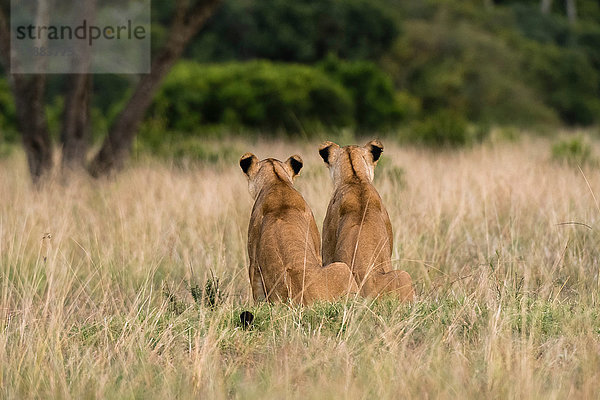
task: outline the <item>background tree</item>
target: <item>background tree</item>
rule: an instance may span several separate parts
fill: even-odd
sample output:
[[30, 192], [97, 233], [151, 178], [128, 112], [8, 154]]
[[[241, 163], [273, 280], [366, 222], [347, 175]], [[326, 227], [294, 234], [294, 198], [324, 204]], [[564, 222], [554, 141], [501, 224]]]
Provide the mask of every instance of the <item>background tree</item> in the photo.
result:
[[[182, 54], [186, 46], [215, 10], [221, 0], [176, 0], [166, 40], [153, 58], [150, 73], [142, 75], [136, 85], [131, 96], [113, 124], [100, 150], [88, 168], [93, 177], [107, 174], [121, 166], [129, 153], [133, 139], [158, 87], [176, 61]], [[0, 4], [0, 50], [2, 54], [2, 65], [8, 76], [11, 89], [15, 100], [17, 119], [17, 128], [21, 135], [33, 181], [38, 184], [43, 176], [50, 171], [53, 165], [53, 151], [45, 110], [47, 76], [43, 74], [10, 74], [10, 49], [9, 0], [3, 0]], [[89, 112], [92, 93], [92, 80], [88, 74], [69, 74], [66, 86], [67, 90], [61, 136], [63, 151], [63, 164], [71, 167], [84, 166], [89, 140]], [[49, 4], [47, 0], [37, 0], [37, 25], [48, 25], [50, 18]], [[86, 2], [86, 6], [91, 7], [89, 11], [93, 17], [94, 1]]]
[[566, 10], [568, 18], [570, 23], [573, 24], [576, 22], [577, 16], [577, 11], [576, 0], [565, 0], [566, 4]]
[[[85, 165], [87, 152], [91, 137], [90, 131], [91, 127], [90, 115], [91, 99], [93, 92], [93, 75], [89, 74], [91, 59], [91, 49], [86, 43], [78, 41], [76, 53], [80, 55], [79, 59], [73, 62], [72, 69], [78, 73], [66, 75], [65, 90], [66, 90], [60, 138], [62, 146], [62, 167], [70, 169], [83, 169]], [[94, 23], [96, 15], [96, 0], [86, 0], [76, 3], [78, 15], [84, 15], [90, 24]]]
[[[15, 100], [17, 125], [27, 157], [30, 173], [34, 183], [38, 183], [44, 174], [51, 169], [53, 155], [44, 106], [44, 98], [46, 86], [46, 74], [12, 74], [10, 78], [10, 85]], [[8, 17], [9, 1], [3, 1], [0, 8], [0, 51], [3, 56], [1, 60], [3, 67], [6, 71], [10, 71], [10, 27]], [[49, 10], [47, 1], [43, 0], [38, 3], [36, 14], [36, 20], [40, 25], [47, 24], [49, 20]]]
[[107, 174], [122, 166], [123, 162], [130, 152], [133, 140], [148, 108], [152, 102], [153, 97], [166, 75], [183, 52], [186, 46], [212, 14], [221, 0], [200, 0], [190, 3], [184, 0], [177, 0], [174, 15], [167, 39], [152, 61], [151, 72], [142, 76], [131, 97], [111, 128], [99, 152], [91, 163], [90, 172], [93, 176]]

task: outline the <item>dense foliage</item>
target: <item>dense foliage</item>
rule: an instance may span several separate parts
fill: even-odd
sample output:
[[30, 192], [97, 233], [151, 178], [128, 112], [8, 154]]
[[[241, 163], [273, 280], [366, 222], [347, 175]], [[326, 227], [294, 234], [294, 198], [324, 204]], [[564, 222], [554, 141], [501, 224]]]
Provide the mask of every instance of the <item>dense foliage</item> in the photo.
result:
[[[587, 126], [600, 123], [600, 4], [595, 0], [576, 0], [577, 17], [568, 19], [564, 1], [553, 1], [549, 13], [542, 12], [540, 0], [374, 0], [302, 0], [291, 2], [284, 0], [227, 0], [187, 50], [184, 62], [173, 71], [152, 107], [149, 121], [163, 120], [165, 129], [201, 132], [207, 124], [256, 129], [266, 132], [284, 130], [293, 132], [350, 125], [357, 130], [395, 131], [398, 127], [409, 127], [414, 138], [423, 143], [449, 143], [440, 127], [450, 123], [459, 142], [469, 142], [467, 130], [473, 125], [484, 126], [502, 125], [523, 126], [552, 125]], [[94, 126], [106, 129], [130, 92], [132, 78], [127, 76], [99, 75], [94, 77]], [[157, 49], [167, 36], [172, 3], [155, 1], [153, 5], [153, 49]], [[14, 132], [14, 106], [10, 104], [7, 85], [0, 82], [0, 131]], [[62, 77], [52, 76], [48, 98], [55, 100]]]
[[368, 0], [298, 0], [294, 1], [282, 0], [251, 1], [245, 0], [226, 1], [207, 27], [190, 48], [188, 54], [190, 58], [203, 62], [242, 60], [264, 58], [279, 61], [312, 63], [324, 58], [327, 54], [332, 52], [344, 58], [357, 59], [377, 59], [384, 54], [397, 36], [399, 29], [399, 23], [389, 16], [386, 9]]
[[395, 92], [391, 79], [382, 72], [374, 63], [366, 61], [345, 62], [333, 57], [328, 57], [321, 65], [324, 71], [334, 79], [342, 84], [349, 92], [354, 102], [354, 120], [358, 128], [369, 130], [392, 127], [400, 121], [404, 115], [409, 113], [408, 106], [401, 104], [401, 100]]
[[[484, 125], [534, 125], [545, 124], [588, 125], [598, 123], [600, 116], [600, 7], [596, 1], [577, 0], [578, 14], [576, 21], [569, 21], [564, 2], [554, 1], [550, 13], [542, 13], [540, 1], [472, 1], [412, 0], [401, 2], [386, 0], [367, 2], [360, 0], [287, 2], [280, 0], [229, 0], [189, 50], [188, 57], [203, 62], [234, 60], [243, 63], [252, 58], [309, 63], [323, 68], [349, 91], [354, 102], [354, 125], [360, 129], [379, 129], [397, 126], [408, 119], [415, 119], [415, 130], [432, 132], [452, 119], [458, 128], [462, 121]], [[336, 58], [364, 60], [353, 64], [335, 63]], [[392, 96], [388, 87], [397, 92]], [[433, 121], [439, 116], [445, 121]]]
[[247, 126], [260, 129], [274, 130], [299, 131], [303, 130], [305, 125], [322, 124], [326, 126], [346, 126], [352, 123], [353, 102], [351, 97], [342, 86], [317, 69], [296, 64], [274, 64], [264, 60], [245, 63], [216, 64], [208, 66], [185, 62], [175, 67], [163, 86], [154, 103], [151, 114], [154, 118], [163, 118], [168, 129], [193, 132], [201, 125], [222, 124], [233, 126]]
[[[600, 68], [598, 53], [600, 46], [600, 12], [591, 10], [576, 23], [570, 25], [563, 11], [543, 15], [539, 2], [507, 2], [487, 8], [475, 2], [448, 2], [430, 1], [418, 6], [410, 1], [403, 4], [403, 33], [383, 59], [382, 65], [394, 79], [398, 88], [402, 88], [422, 100], [423, 110], [427, 115], [441, 109], [450, 109], [463, 115], [471, 121], [500, 124], [527, 124], [550, 123], [558, 120], [571, 125], [586, 125], [597, 123], [600, 115], [599, 86]], [[587, 2], [579, 1], [583, 11]]]
[[362, 130], [384, 129], [392, 127], [400, 121], [405, 114], [401, 96], [396, 93], [391, 80], [371, 61], [345, 61], [330, 56], [326, 61], [314, 67], [296, 64], [261, 61], [204, 65], [191, 62], [183, 62], [176, 66], [167, 79], [154, 102], [150, 115], [151, 120], [161, 121], [165, 128], [181, 132], [195, 132], [200, 125], [224, 125], [232, 127], [247, 127], [270, 131], [304, 132], [309, 133], [318, 128], [340, 128], [352, 126]]

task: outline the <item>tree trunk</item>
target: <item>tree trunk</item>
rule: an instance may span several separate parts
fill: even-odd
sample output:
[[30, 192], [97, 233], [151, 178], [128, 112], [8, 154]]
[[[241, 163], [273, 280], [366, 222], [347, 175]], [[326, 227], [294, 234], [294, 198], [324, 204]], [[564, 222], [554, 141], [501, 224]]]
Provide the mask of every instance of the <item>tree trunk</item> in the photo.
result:
[[[53, 166], [52, 145], [48, 130], [44, 104], [44, 99], [46, 83], [46, 76], [42, 74], [8, 74], [10, 85], [15, 101], [18, 128], [22, 137], [22, 141], [27, 157], [30, 174], [35, 185], [39, 184], [45, 174], [49, 173]], [[0, 51], [5, 58], [1, 60], [7, 73], [10, 71], [10, 30], [5, 7], [0, 7]], [[39, 1], [36, 18], [38, 25], [47, 25], [49, 20], [49, 10], [47, 1]]]
[[[93, 86], [93, 76], [89, 74], [91, 63], [91, 47], [81, 41], [77, 43], [76, 53], [80, 56], [73, 59], [71, 67], [74, 74], [68, 75], [67, 92], [65, 98], [61, 135], [62, 149], [62, 169], [84, 169], [90, 138], [90, 109]], [[94, 24], [96, 19], [96, 0], [85, 0], [77, 4], [75, 11], [83, 18], [87, 19], [88, 23]]]
[[131, 149], [135, 136], [156, 91], [159, 87], [167, 73], [179, 57], [183, 49], [171, 48], [165, 50], [152, 62], [150, 74], [143, 75], [131, 97], [111, 128], [100, 150], [92, 162], [89, 169], [92, 176], [96, 177], [108, 174], [113, 171], [121, 168]]
[[552, 0], [541, 0], [541, 4], [540, 6], [542, 14], [544, 14], [546, 15], [550, 13], [552, 4]]
[[566, 6], [567, 16], [570, 24], [574, 24], [576, 21], [577, 17], [577, 13], [576, 0], [566, 0]]
[[[142, 76], [132, 96], [117, 118], [100, 150], [91, 163], [89, 171], [94, 176], [107, 174], [120, 167], [128, 155], [139, 126], [149, 106], [156, 91], [171, 68], [182, 53], [187, 44], [214, 11], [221, 0], [176, 0], [176, 9], [168, 39], [153, 61], [151, 73]], [[34, 182], [38, 183], [43, 175], [52, 168], [52, 144], [49, 136], [44, 106], [46, 79], [43, 74], [22, 75], [12, 74], [9, 76], [17, 110], [18, 123], [28, 160], [30, 172]], [[65, 146], [65, 162], [79, 164], [85, 159], [85, 149], [89, 132], [89, 108], [91, 79], [82, 75], [73, 76], [63, 119], [65, 124], [62, 135]], [[0, 9], [0, 57], [5, 57], [2, 61], [6, 70], [10, 69], [10, 30], [7, 18], [7, 1], [2, 1]], [[36, 26], [47, 26], [49, 18], [48, 1], [40, 0], [38, 5]]]
[[62, 167], [70, 170], [83, 169], [85, 165], [87, 152], [90, 140], [90, 109], [92, 89], [92, 75], [86, 74], [75, 74], [70, 76], [68, 83], [69, 86], [65, 101], [61, 134], [62, 150]]
[[46, 79], [45, 81], [45, 75], [33, 75], [27, 79], [23, 75], [14, 77], [13, 90], [16, 104], [18, 128], [21, 133], [23, 145], [27, 156], [30, 173], [33, 181], [36, 185], [40, 183], [43, 176], [49, 172], [52, 168], [53, 163], [52, 154], [52, 145], [48, 131], [43, 99], [44, 99]]
[[177, 4], [174, 18], [167, 41], [152, 61], [151, 72], [142, 76], [133, 94], [117, 118], [100, 150], [90, 165], [89, 172], [95, 177], [109, 174], [115, 170], [120, 169], [130, 153], [134, 138], [147, 110], [151, 104], [153, 97], [167, 74], [180, 56], [188, 43], [212, 14], [221, 0], [198, 0], [191, 6], [186, 6], [187, 2], [180, 0]]

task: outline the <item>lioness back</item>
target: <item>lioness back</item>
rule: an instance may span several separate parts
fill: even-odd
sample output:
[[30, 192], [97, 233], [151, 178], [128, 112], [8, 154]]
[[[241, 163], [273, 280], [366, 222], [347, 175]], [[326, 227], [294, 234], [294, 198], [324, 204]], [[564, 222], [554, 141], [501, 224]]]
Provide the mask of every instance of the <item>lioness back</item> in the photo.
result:
[[249, 224], [248, 234], [249, 274], [254, 300], [281, 301], [292, 300], [306, 305], [315, 300], [332, 300], [357, 289], [347, 265], [343, 264], [323, 267], [319, 249], [320, 238], [312, 212], [303, 198], [292, 185], [293, 180], [302, 167], [302, 161], [299, 156], [292, 156], [284, 163], [274, 159], [267, 159], [260, 161], [252, 154], [245, 154], [240, 161], [240, 166], [248, 178], [250, 192], [255, 200]]
[[325, 263], [336, 262], [343, 262], [349, 265], [362, 295], [373, 297], [392, 292], [404, 300], [411, 300], [414, 295], [411, 278], [405, 271], [392, 271], [391, 256], [393, 248], [393, 236], [391, 223], [388, 214], [378, 193], [372, 183], [375, 167], [384, 148], [379, 141], [371, 141], [365, 147], [353, 146], [340, 147], [330, 141], [322, 145], [319, 152], [329, 168], [334, 185], [334, 192], [324, 221], [322, 251]]

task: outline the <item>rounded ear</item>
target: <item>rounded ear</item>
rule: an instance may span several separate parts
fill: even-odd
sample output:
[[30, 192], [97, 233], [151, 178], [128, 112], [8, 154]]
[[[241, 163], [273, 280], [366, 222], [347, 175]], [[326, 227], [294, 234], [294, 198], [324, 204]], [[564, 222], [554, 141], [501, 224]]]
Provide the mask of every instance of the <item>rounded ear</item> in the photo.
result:
[[258, 161], [258, 159], [254, 154], [250, 153], [246, 153], [240, 158], [239, 163], [241, 168], [244, 173], [248, 176], [250, 176], [253, 172]]
[[383, 144], [377, 139], [376, 139], [367, 143], [364, 147], [371, 153], [372, 157], [374, 163], [376, 163], [380, 157], [383, 151]]
[[336, 149], [340, 146], [335, 143], [330, 141], [326, 141], [319, 146], [319, 153], [323, 159], [326, 164], [330, 164], [331, 157], [331, 153], [333, 149]]
[[300, 171], [303, 166], [303, 162], [302, 158], [298, 155], [293, 155], [286, 160], [286, 164], [289, 166], [293, 173], [292, 177], [295, 177]]

